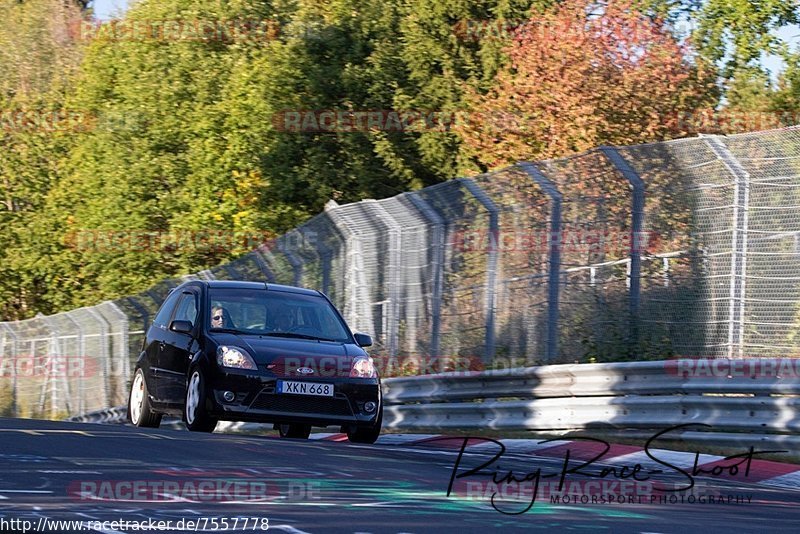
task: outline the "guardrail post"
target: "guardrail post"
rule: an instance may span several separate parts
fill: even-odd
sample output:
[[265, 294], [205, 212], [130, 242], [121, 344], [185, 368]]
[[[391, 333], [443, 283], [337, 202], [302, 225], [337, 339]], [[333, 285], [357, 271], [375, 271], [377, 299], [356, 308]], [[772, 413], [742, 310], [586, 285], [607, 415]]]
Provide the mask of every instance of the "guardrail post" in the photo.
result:
[[440, 337], [442, 301], [443, 297], [445, 250], [445, 221], [430, 205], [415, 192], [406, 193], [407, 197], [419, 212], [431, 223], [432, 227], [430, 243], [432, 252], [433, 278], [431, 302], [431, 341], [430, 356], [435, 361], [440, 355]]
[[484, 363], [488, 363], [493, 360], [495, 352], [495, 321], [496, 299], [497, 269], [499, 246], [499, 210], [495, 204], [480, 186], [470, 179], [465, 178], [458, 179], [466, 188], [483, 206], [489, 214], [489, 228], [490, 242], [487, 263], [487, 279], [486, 286], [487, 292], [486, 299], [485, 342]]
[[560, 300], [559, 292], [562, 281], [560, 276], [561, 266], [561, 213], [563, 196], [558, 190], [555, 184], [551, 181], [531, 162], [521, 162], [517, 165], [531, 177], [536, 184], [551, 198], [551, 211], [549, 248], [548, 289], [548, 321], [545, 360], [551, 362], [557, 359], [558, 355], [559, 313]]
[[731, 259], [728, 344], [728, 358], [743, 358], [746, 275], [746, 262], [748, 230], [749, 184], [750, 175], [728, 149], [724, 142], [717, 136], [703, 136], [703, 138], [734, 179], [733, 226]]
[[631, 318], [630, 331], [631, 348], [637, 347], [639, 334], [639, 313], [641, 286], [641, 249], [648, 243], [643, 231], [644, 221], [645, 197], [645, 183], [639, 175], [624, 158], [615, 147], [603, 146], [599, 149], [606, 157], [621, 173], [629, 182], [633, 190], [632, 203], [631, 238], [630, 258], [628, 279], [629, 283], [629, 307]]

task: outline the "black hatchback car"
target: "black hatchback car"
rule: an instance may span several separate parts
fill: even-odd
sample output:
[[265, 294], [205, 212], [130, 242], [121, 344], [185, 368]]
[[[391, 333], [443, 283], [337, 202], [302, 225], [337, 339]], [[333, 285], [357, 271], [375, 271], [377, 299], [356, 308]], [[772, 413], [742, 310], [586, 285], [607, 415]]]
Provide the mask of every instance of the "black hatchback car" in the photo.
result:
[[179, 286], [168, 295], [149, 329], [137, 364], [128, 402], [128, 419], [139, 427], [158, 427], [164, 414], [180, 415], [189, 430], [211, 432], [219, 420], [272, 423], [282, 437], [308, 438], [312, 426], [338, 426], [355, 443], [374, 443], [380, 434], [382, 419], [381, 383], [372, 359], [362, 348], [372, 344], [370, 336], [351, 332], [340, 314], [326, 296], [318, 291], [265, 283], [229, 281], [190, 281]]

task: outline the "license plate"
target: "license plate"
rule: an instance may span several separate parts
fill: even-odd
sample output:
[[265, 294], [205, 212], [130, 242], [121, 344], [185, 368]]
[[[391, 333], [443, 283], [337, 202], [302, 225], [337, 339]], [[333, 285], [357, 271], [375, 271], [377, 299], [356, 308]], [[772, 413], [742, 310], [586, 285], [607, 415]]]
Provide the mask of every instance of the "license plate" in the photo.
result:
[[277, 381], [276, 392], [283, 394], [293, 394], [304, 395], [325, 396], [330, 397], [334, 396], [334, 388], [333, 384], [316, 383], [310, 382], [288, 381]]

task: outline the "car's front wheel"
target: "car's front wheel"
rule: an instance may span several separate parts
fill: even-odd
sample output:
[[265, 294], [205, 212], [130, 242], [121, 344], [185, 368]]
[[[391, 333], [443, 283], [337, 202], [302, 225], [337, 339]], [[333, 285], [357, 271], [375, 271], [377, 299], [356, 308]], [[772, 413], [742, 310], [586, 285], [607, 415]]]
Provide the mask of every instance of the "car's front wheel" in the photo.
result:
[[186, 392], [183, 414], [183, 419], [186, 426], [190, 431], [205, 432], [212, 432], [217, 424], [218, 420], [210, 416], [207, 411], [206, 404], [206, 383], [200, 368], [195, 368], [190, 372]]
[[370, 444], [374, 444], [377, 440], [380, 434], [382, 425], [382, 409], [375, 424], [373, 427], [361, 428], [357, 428], [354, 430], [347, 432], [348, 440], [353, 443]]
[[128, 420], [134, 425], [138, 427], [146, 427], [155, 428], [159, 427], [163, 415], [153, 411], [150, 404], [147, 386], [142, 369], [137, 367], [131, 388], [128, 405]]
[[311, 425], [300, 424], [296, 423], [292, 423], [288, 424], [282, 424], [278, 425], [279, 435], [284, 438], [308, 439], [311, 431]]

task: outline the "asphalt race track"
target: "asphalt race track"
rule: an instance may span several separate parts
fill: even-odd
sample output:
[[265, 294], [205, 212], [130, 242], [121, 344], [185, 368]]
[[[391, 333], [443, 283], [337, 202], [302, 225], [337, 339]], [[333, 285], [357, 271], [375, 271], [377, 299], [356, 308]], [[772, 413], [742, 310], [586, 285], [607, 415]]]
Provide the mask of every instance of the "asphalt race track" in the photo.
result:
[[[696, 476], [693, 502], [667, 502], [665, 495], [637, 491], [638, 502], [555, 502], [543, 495], [525, 512], [531, 500], [520, 487], [503, 483], [510, 470], [518, 480], [537, 471], [548, 484], [558, 482], [565, 460], [507, 453], [480, 473], [455, 479], [451, 496], [446, 494], [461, 449], [457, 442], [427, 445], [353, 445], [346, 442], [283, 440], [267, 437], [193, 433], [171, 430], [141, 430], [134, 427], [0, 418], [0, 531], [77, 532], [50, 520], [82, 520], [85, 527], [104, 532], [136, 532], [143, 525], [169, 521], [190, 531], [264, 532], [268, 523], [270, 531], [297, 533], [355, 532], [362, 533], [484, 532], [493, 529], [529, 531], [672, 533], [677, 532], [750, 532], [793, 531], [800, 522], [800, 489], [768, 487], [737, 477]], [[577, 474], [568, 474], [566, 482], [583, 483], [584, 500], [625, 492], [606, 475], [607, 486]], [[464, 453], [457, 473], [463, 474], [491, 460], [495, 450], [488, 443]], [[684, 485], [687, 477], [668, 469], [650, 478], [673, 488]]]

